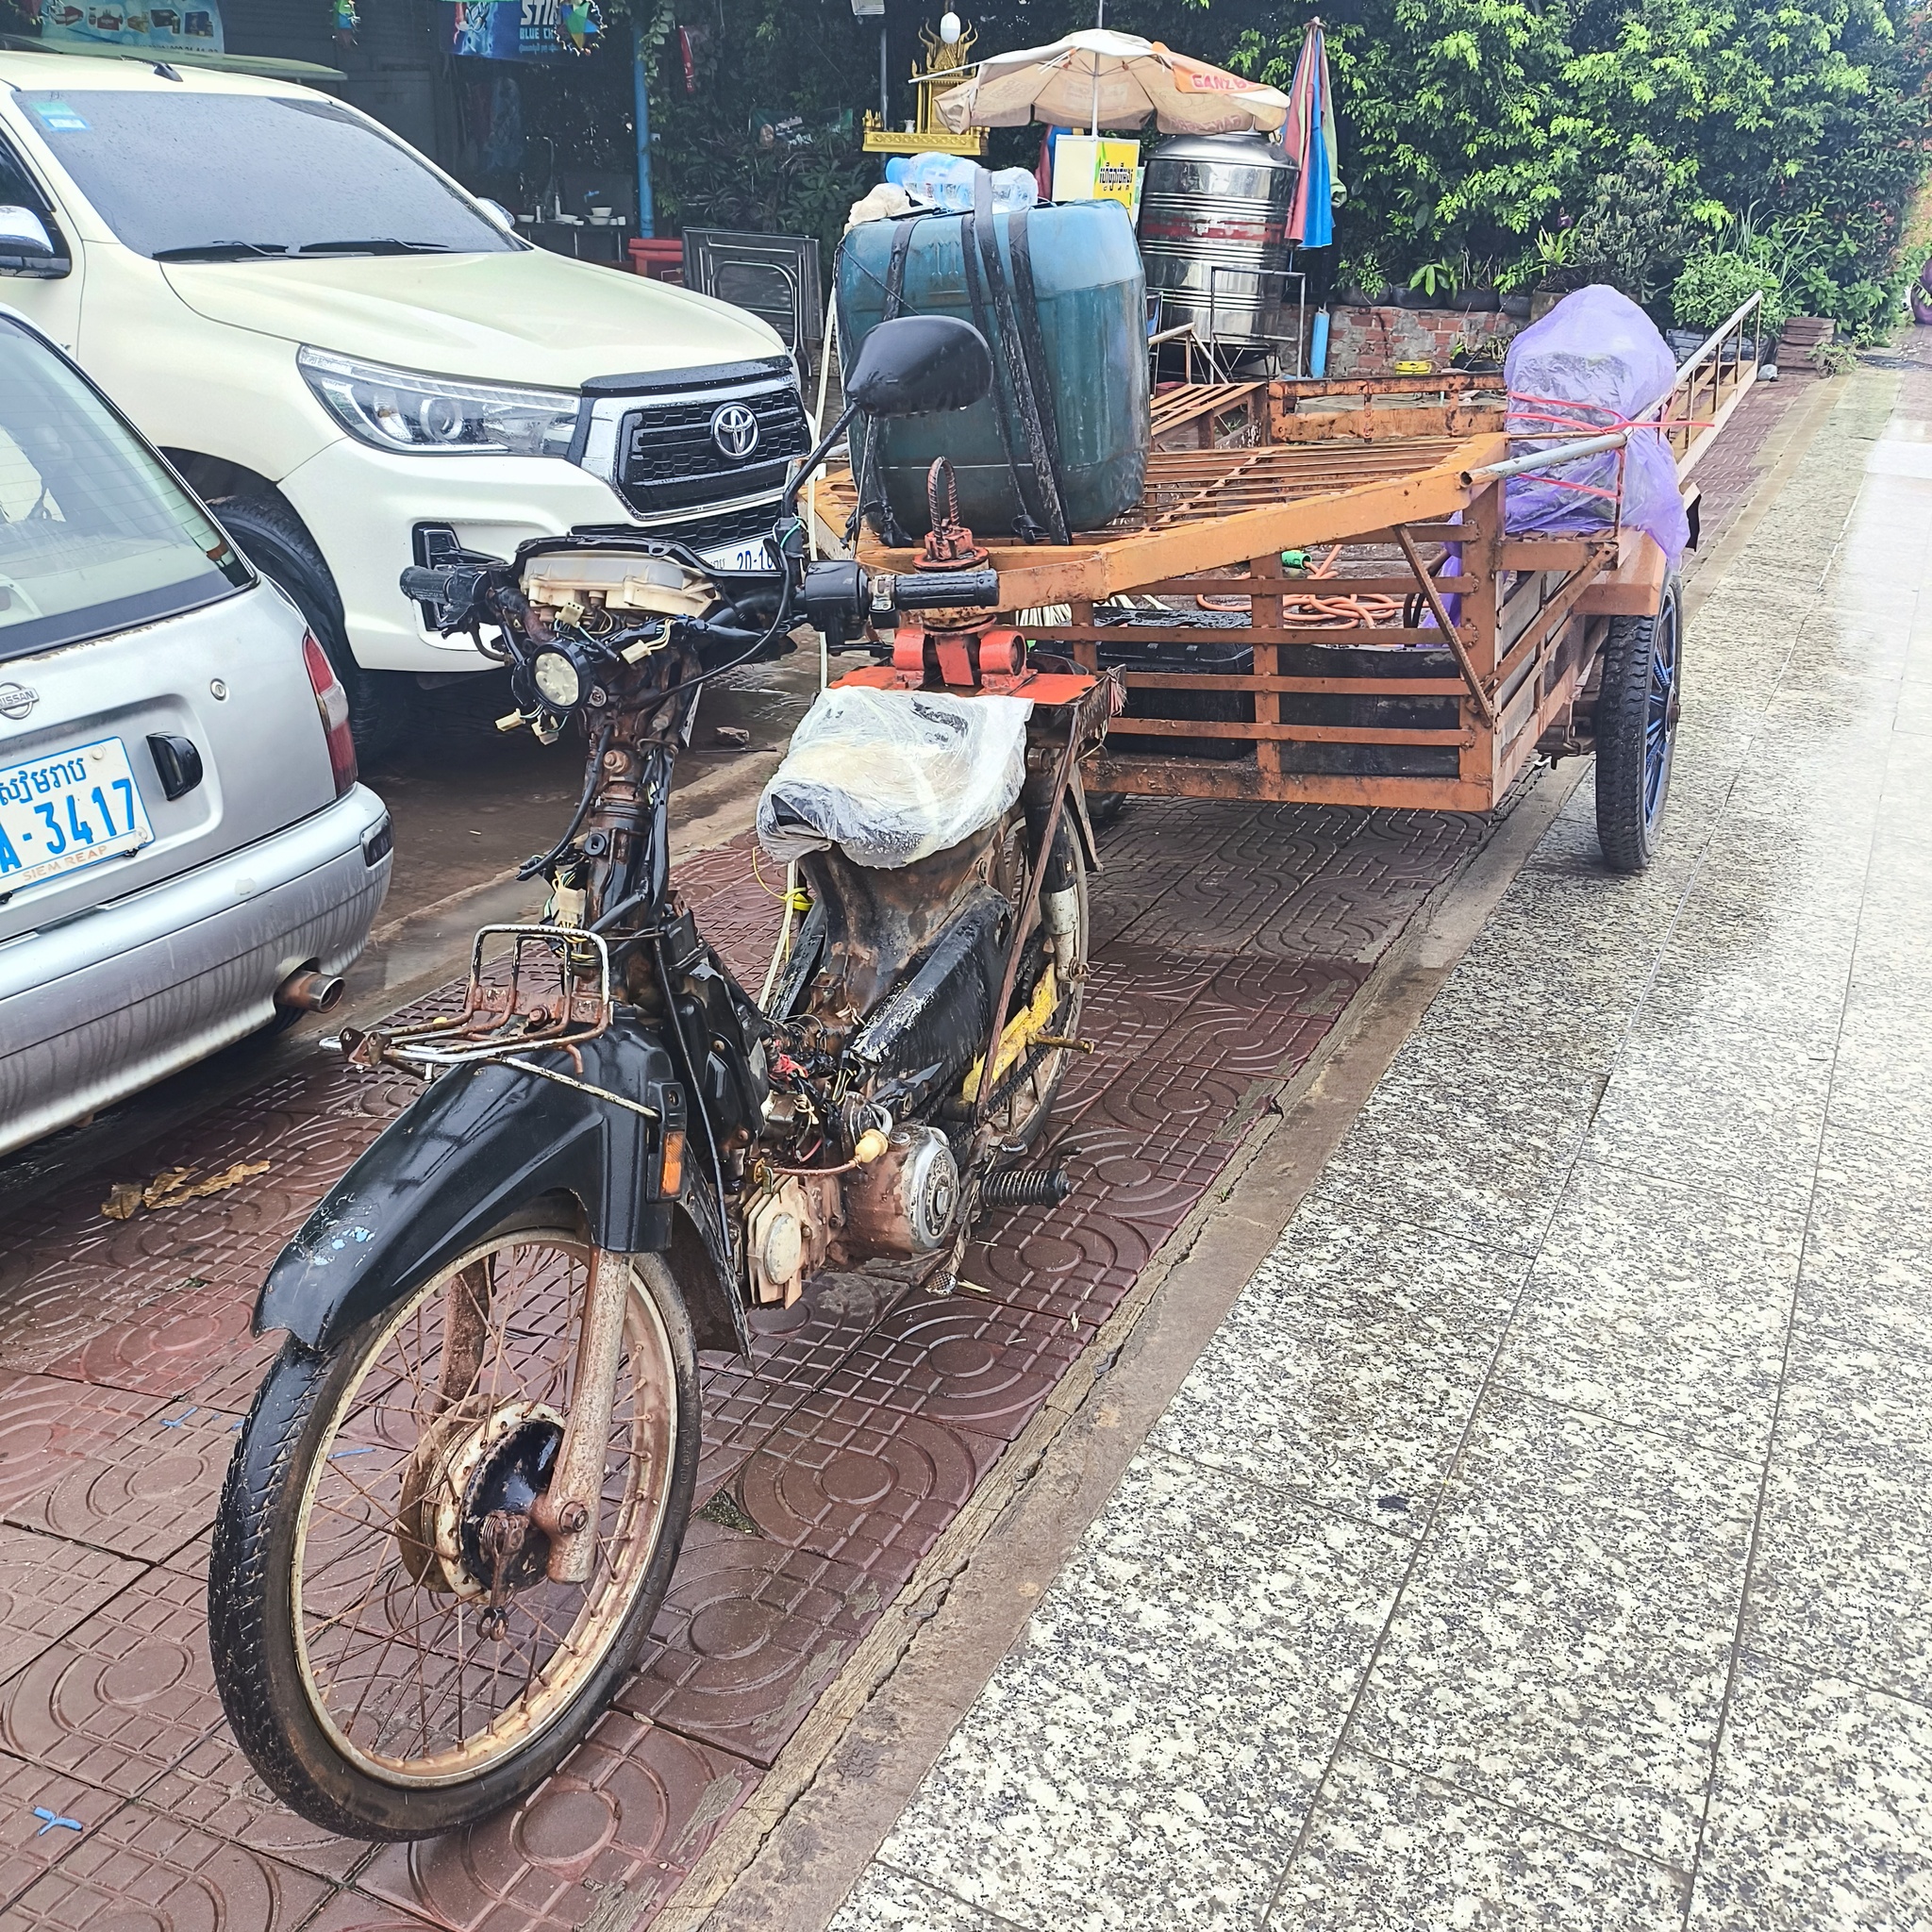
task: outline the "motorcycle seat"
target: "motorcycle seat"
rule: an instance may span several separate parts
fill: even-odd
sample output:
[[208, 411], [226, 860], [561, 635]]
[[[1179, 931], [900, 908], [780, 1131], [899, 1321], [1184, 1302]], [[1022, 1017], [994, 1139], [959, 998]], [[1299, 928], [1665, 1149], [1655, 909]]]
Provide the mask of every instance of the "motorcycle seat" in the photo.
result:
[[836, 846], [857, 864], [883, 870], [901, 867], [950, 847], [998, 820], [1017, 800], [1024, 779], [1025, 726], [1032, 706], [1026, 699], [991, 695], [962, 699], [941, 692], [869, 690], [845, 686], [822, 691], [795, 730], [785, 757], [761, 793], [757, 823], [759, 842], [774, 858], [785, 861]]

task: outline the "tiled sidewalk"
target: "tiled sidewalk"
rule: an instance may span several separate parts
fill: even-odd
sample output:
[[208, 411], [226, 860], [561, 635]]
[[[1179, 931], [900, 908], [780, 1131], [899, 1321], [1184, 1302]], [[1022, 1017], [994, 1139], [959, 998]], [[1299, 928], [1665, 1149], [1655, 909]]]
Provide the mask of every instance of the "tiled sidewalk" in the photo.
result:
[[1612, 878], [1598, 864], [1588, 786], [1572, 800], [1433, 1007], [835, 1921], [836, 1932], [1146, 1927], [1907, 1927], [1932, 1923], [1932, 376], [1861, 371], [1689, 632], [1686, 708], [1662, 858], [1641, 880]]

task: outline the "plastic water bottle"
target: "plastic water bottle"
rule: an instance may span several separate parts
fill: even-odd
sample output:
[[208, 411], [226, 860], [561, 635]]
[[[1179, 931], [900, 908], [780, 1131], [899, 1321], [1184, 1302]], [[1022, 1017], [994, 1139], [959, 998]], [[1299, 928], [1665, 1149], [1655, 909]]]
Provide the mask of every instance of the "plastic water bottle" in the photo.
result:
[[[909, 157], [894, 157], [887, 162], [886, 178], [912, 195], [951, 212], [971, 211], [979, 179], [987, 171], [966, 157], [931, 153]], [[995, 172], [991, 175], [992, 206], [997, 209], [1020, 209], [1034, 207], [1039, 196], [1033, 174], [1019, 167]]]

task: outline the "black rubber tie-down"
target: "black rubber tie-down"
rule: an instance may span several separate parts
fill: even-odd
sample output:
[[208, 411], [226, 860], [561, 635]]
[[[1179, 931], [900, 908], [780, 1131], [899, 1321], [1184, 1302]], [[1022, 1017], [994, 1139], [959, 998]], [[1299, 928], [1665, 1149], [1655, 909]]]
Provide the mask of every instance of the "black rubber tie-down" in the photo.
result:
[[[1066, 545], [1070, 539], [1061, 495], [1058, 467], [1043, 419], [1026, 339], [1000, 258], [991, 195], [991, 175], [983, 171], [975, 177], [974, 219], [989, 288], [1005, 325], [1000, 332], [1000, 341], [1023, 429], [1046, 529], [1053, 542]], [[1037, 317], [1032, 317], [1034, 332], [1037, 336]], [[1011, 215], [1008, 233], [1012, 239]]]
[[[959, 216], [963, 276], [975, 325], [992, 353], [995, 342], [1002, 343], [1005, 355], [1010, 358], [1013, 345], [994, 326], [986, 293], [975, 211]], [[1033, 514], [1036, 499], [1029, 493], [1021, 465], [1015, 460], [1006, 404], [1000, 389], [1001, 360], [996, 356], [993, 362], [993, 389], [991, 400], [995, 426], [1008, 470], [1023, 507], [1019, 524], [1042, 528]], [[1012, 380], [1010, 367], [1008, 372], [1009, 387]]]
[[1037, 293], [1030, 255], [1029, 216], [1024, 208], [1008, 213], [1008, 231], [1015, 291], [1022, 326], [1022, 345], [1035, 399], [1044, 398], [1047, 406], [1038, 409], [1056, 494], [1064, 513], [1064, 470], [1058, 442], [1057, 410], [1052, 405], [1054, 392], [1039, 315]]

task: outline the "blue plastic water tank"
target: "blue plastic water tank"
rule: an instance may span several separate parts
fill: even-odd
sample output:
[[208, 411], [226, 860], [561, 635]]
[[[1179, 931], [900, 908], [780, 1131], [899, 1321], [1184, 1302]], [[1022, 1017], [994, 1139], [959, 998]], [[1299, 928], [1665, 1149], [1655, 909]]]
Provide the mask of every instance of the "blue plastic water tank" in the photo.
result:
[[[1012, 257], [1012, 224], [1024, 220], [1044, 375], [1041, 413], [1050, 408], [1058, 433], [1061, 495], [1070, 530], [1095, 530], [1141, 501], [1150, 443], [1144, 276], [1131, 221], [1121, 204], [1093, 201], [991, 215], [1002, 273], [1024, 328]], [[982, 260], [978, 278], [986, 314], [975, 316], [965, 270], [961, 232], [972, 216], [924, 215], [863, 225], [847, 235], [840, 252], [836, 281], [841, 361], [850, 368], [866, 335], [883, 317], [895, 229], [909, 223], [899, 313], [946, 314], [981, 325], [990, 337], [996, 375], [995, 395], [965, 411], [905, 419], [877, 425], [878, 447], [884, 490], [899, 525], [914, 538], [929, 528], [924, 482], [931, 460], [944, 454], [956, 467], [962, 520], [983, 536], [1010, 536], [1029, 509], [1008, 460], [1021, 467], [1037, 512], [1024, 424], [1008, 376], [1000, 311]], [[855, 452], [864, 438], [862, 424], [854, 432]]]

